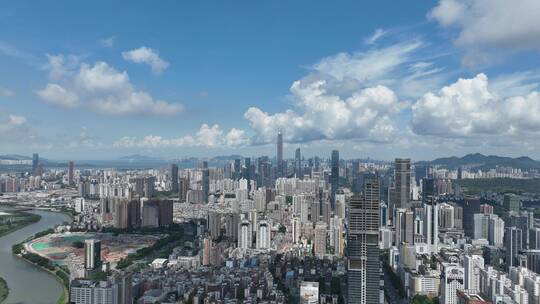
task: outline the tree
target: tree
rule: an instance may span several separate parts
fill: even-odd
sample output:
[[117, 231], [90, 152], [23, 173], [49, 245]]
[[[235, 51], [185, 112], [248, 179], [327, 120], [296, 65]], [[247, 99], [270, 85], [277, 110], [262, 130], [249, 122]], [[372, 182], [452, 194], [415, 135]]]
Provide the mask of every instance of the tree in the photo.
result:
[[424, 295], [417, 295], [412, 299], [411, 304], [435, 304], [439, 302], [436, 299], [430, 298]]

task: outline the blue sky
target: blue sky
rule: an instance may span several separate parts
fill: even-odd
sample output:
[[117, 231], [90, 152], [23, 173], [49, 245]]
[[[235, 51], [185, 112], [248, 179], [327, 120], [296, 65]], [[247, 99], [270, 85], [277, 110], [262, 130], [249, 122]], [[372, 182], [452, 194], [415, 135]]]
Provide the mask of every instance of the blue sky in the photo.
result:
[[416, 1], [403, 1], [234, 1], [181, 2], [105, 1], [17, 1], [0, 3], [0, 129], [1, 153], [29, 154], [36, 151], [51, 159], [106, 159], [136, 153], [162, 157], [209, 156], [236, 153], [244, 155], [273, 155], [276, 130], [283, 130], [288, 155], [300, 146], [306, 155], [327, 155], [337, 147], [345, 157], [366, 157], [389, 159], [400, 155], [420, 159], [476, 152], [540, 158], [537, 141], [540, 130], [540, 100], [538, 96], [540, 32], [540, 5], [537, 1], [525, 0], [509, 9], [507, 1], [466, 0]]

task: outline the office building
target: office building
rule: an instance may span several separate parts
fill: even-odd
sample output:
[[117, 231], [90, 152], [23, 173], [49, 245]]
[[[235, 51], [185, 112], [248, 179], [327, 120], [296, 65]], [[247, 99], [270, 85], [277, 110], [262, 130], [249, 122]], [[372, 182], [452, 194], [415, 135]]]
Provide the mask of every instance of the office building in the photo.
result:
[[93, 270], [101, 268], [101, 241], [94, 239], [86, 239], [85, 242], [85, 248], [84, 246], [85, 254], [85, 270]]
[[296, 177], [301, 179], [303, 178], [303, 174], [301, 158], [301, 153], [300, 148], [297, 148], [295, 152], [295, 175]]
[[332, 211], [335, 211], [335, 198], [336, 194], [339, 184], [339, 151], [337, 150], [333, 150], [331, 156], [331, 173], [330, 177], [331, 195], [331, 207]]
[[505, 258], [506, 262], [507, 268], [508, 269], [513, 266], [518, 266], [517, 258], [520, 253], [522, 249], [522, 230], [516, 227], [506, 227], [504, 235], [504, 244], [506, 252]]
[[286, 173], [284, 168], [283, 151], [283, 136], [281, 132], [282, 131], [279, 131], [277, 137], [277, 152], [276, 156], [277, 164], [277, 177], [284, 177]]
[[503, 206], [507, 212], [519, 212], [521, 206], [520, 197], [517, 195], [509, 193], [508, 193], [504, 195], [503, 202]]
[[378, 180], [367, 180], [364, 186], [364, 198], [355, 196], [350, 199], [349, 206], [348, 222], [349, 222], [347, 249], [348, 286], [347, 297], [349, 303], [376, 304], [381, 303], [381, 271], [379, 259], [379, 248], [378, 239], [380, 218], [379, 213], [380, 193]]
[[540, 250], [540, 228], [534, 227], [536, 228], [530, 228], [529, 231], [529, 249], [534, 250]]
[[443, 263], [443, 268], [441, 278], [441, 292], [440, 304], [458, 304], [458, 300], [457, 291], [464, 289], [464, 269], [457, 264], [451, 263]]
[[431, 252], [436, 253], [438, 252], [439, 236], [438, 238], [439, 226], [439, 204], [433, 196], [431, 196], [424, 199], [424, 204], [423, 208], [424, 214], [424, 222], [423, 220], [424, 228], [423, 230], [425, 238], [425, 242]]
[[39, 154], [37, 153], [33, 153], [32, 162], [32, 173], [33, 175], [37, 175], [37, 173], [39, 162]]
[[68, 185], [70, 186], [74, 186], [74, 163], [73, 161], [69, 161], [68, 166]]
[[406, 159], [396, 158], [395, 161], [395, 195], [393, 205], [391, 209], [396, 208], [408, 208], [410, 199], [411, 173], [411, 159]]
[[474, 214], [479, 213], [480, 211], [480, 200], [476, 197], [472, 197], [468, 196], [464, 198], [463, 207], [463, 227], [466, 236], [473, 237], [474, 231]]
[[209, 174], [208, 163], [205, 161], [203, 161], [202, 178], [202, 185], [203, 199], [204, 203], [208, 203], [209, 189], [210, 180], [209, 179]]
[[174, 193], [178, 193], [179, 191], [178, 169], [178, 165], [176, 164], [171, 164], [170, 172], [171, 184], [171, 191]]
[[178, 189], [180, 202], [186, 202], [187, 198], [187, 194], [189, 189], [189, 179], [184, 177], [183, 177], [179, 179], [178, 185], [179, 191]]

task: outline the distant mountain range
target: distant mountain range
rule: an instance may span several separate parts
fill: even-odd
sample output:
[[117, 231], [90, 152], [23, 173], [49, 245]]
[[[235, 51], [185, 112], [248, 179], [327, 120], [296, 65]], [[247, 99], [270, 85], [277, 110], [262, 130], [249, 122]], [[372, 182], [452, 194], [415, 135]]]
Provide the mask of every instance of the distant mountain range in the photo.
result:
[[139, 161], [163, 161], [162, 159], [149, 156], [142, 155], [138, 154], [132, 154], [134, 155], [124, 156], [119, 158], [119, 160], [130, 161], [130, 162]]
[[[499, 166], [518, 168], [523, 170], [532, 169], [540, 169], [540, 161], [534, 160], [529, 157], [523, 156], [515, 158], [492, 155], [485, 155], [478, 153], [473, 154], [468, 154], [462, 157], [458, 157], [454, 156], [450, 157], [438, 158], [431, 161], [422, 161], [414, 163], [417, 167], [431, 165], [436, 165], [445, 167], [451, 169], [456, 169], [460, 167], [476, 168], [481, 169], [491, 169]], [[207, 160], [210, 166], [222, 166], [227, 162], [237, 159], [243, 159], [244, 157], [240, 155], [217, 156], [210, 158], [197, 158], [193, 157], [181, 159], [167, 159], [137, 154], [120, 157], [116, 160], [104, 161], [84, 161], [84, 163], [77, 163], [78, 166], [110, 166], [114, 167], [119, 162], [125, 166], [130, 166], [138, 164], [144, 167], [159, 167], [171, 162], [176, 163], [182, 168], [190, 168], [197, 167], [201, 165], [202, 160]], [[15, 154], [0, 155], [0, 160], [31, 160], [32, 157]], [[41, 157], [39, 161], [48, 166], [65, 166], [68, 162], [49, 161]], [[129, 163], [133, 165], [125, 165]]]
[[0, 160], [30, 160], [33, 158], [25, 156], [21, 155], [13, 154], [7, 154], [5, 155], [0, 155]]
[[487, 156], [479, 153], [469, 154], [462, 157], [454, 157], [438, 158], [430, 162], [419, 162], [419, 164], [427, 164], [444, 166], [450, 169], [456, 169], [460, 167], [464, 167], [484, 169], [490, 169], [499, 166], [518, 168], [523, 170], [528, 169], [540, 169], [540, 161], [534, 160], [525, 156], [515, 158], [492, 155]]

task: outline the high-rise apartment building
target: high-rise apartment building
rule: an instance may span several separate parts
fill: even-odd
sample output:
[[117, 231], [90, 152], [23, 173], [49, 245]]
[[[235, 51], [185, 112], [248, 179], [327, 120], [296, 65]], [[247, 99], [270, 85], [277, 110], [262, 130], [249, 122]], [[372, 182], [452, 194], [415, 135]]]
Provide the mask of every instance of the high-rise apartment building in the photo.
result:
[[252, 231], [251, 222], [248, 220], [242, 220], [239, 225], [238, 228], [238, 248], [247, 249], [251, 249], [252, 247]]
[[271, 247], [271, 227], [270, 223], [266, 220], [262, 220], [258, 222], [258, 227], [257, 232], [256, 245], [257, 249], [270, 249]]
[[480, 292], [480, 269], [484, 269], [484, 258], [480, 255], [468, 255], [470, 254], [464, 256], [463, 264], [464, 270], [464, 289], [474, 292]]

